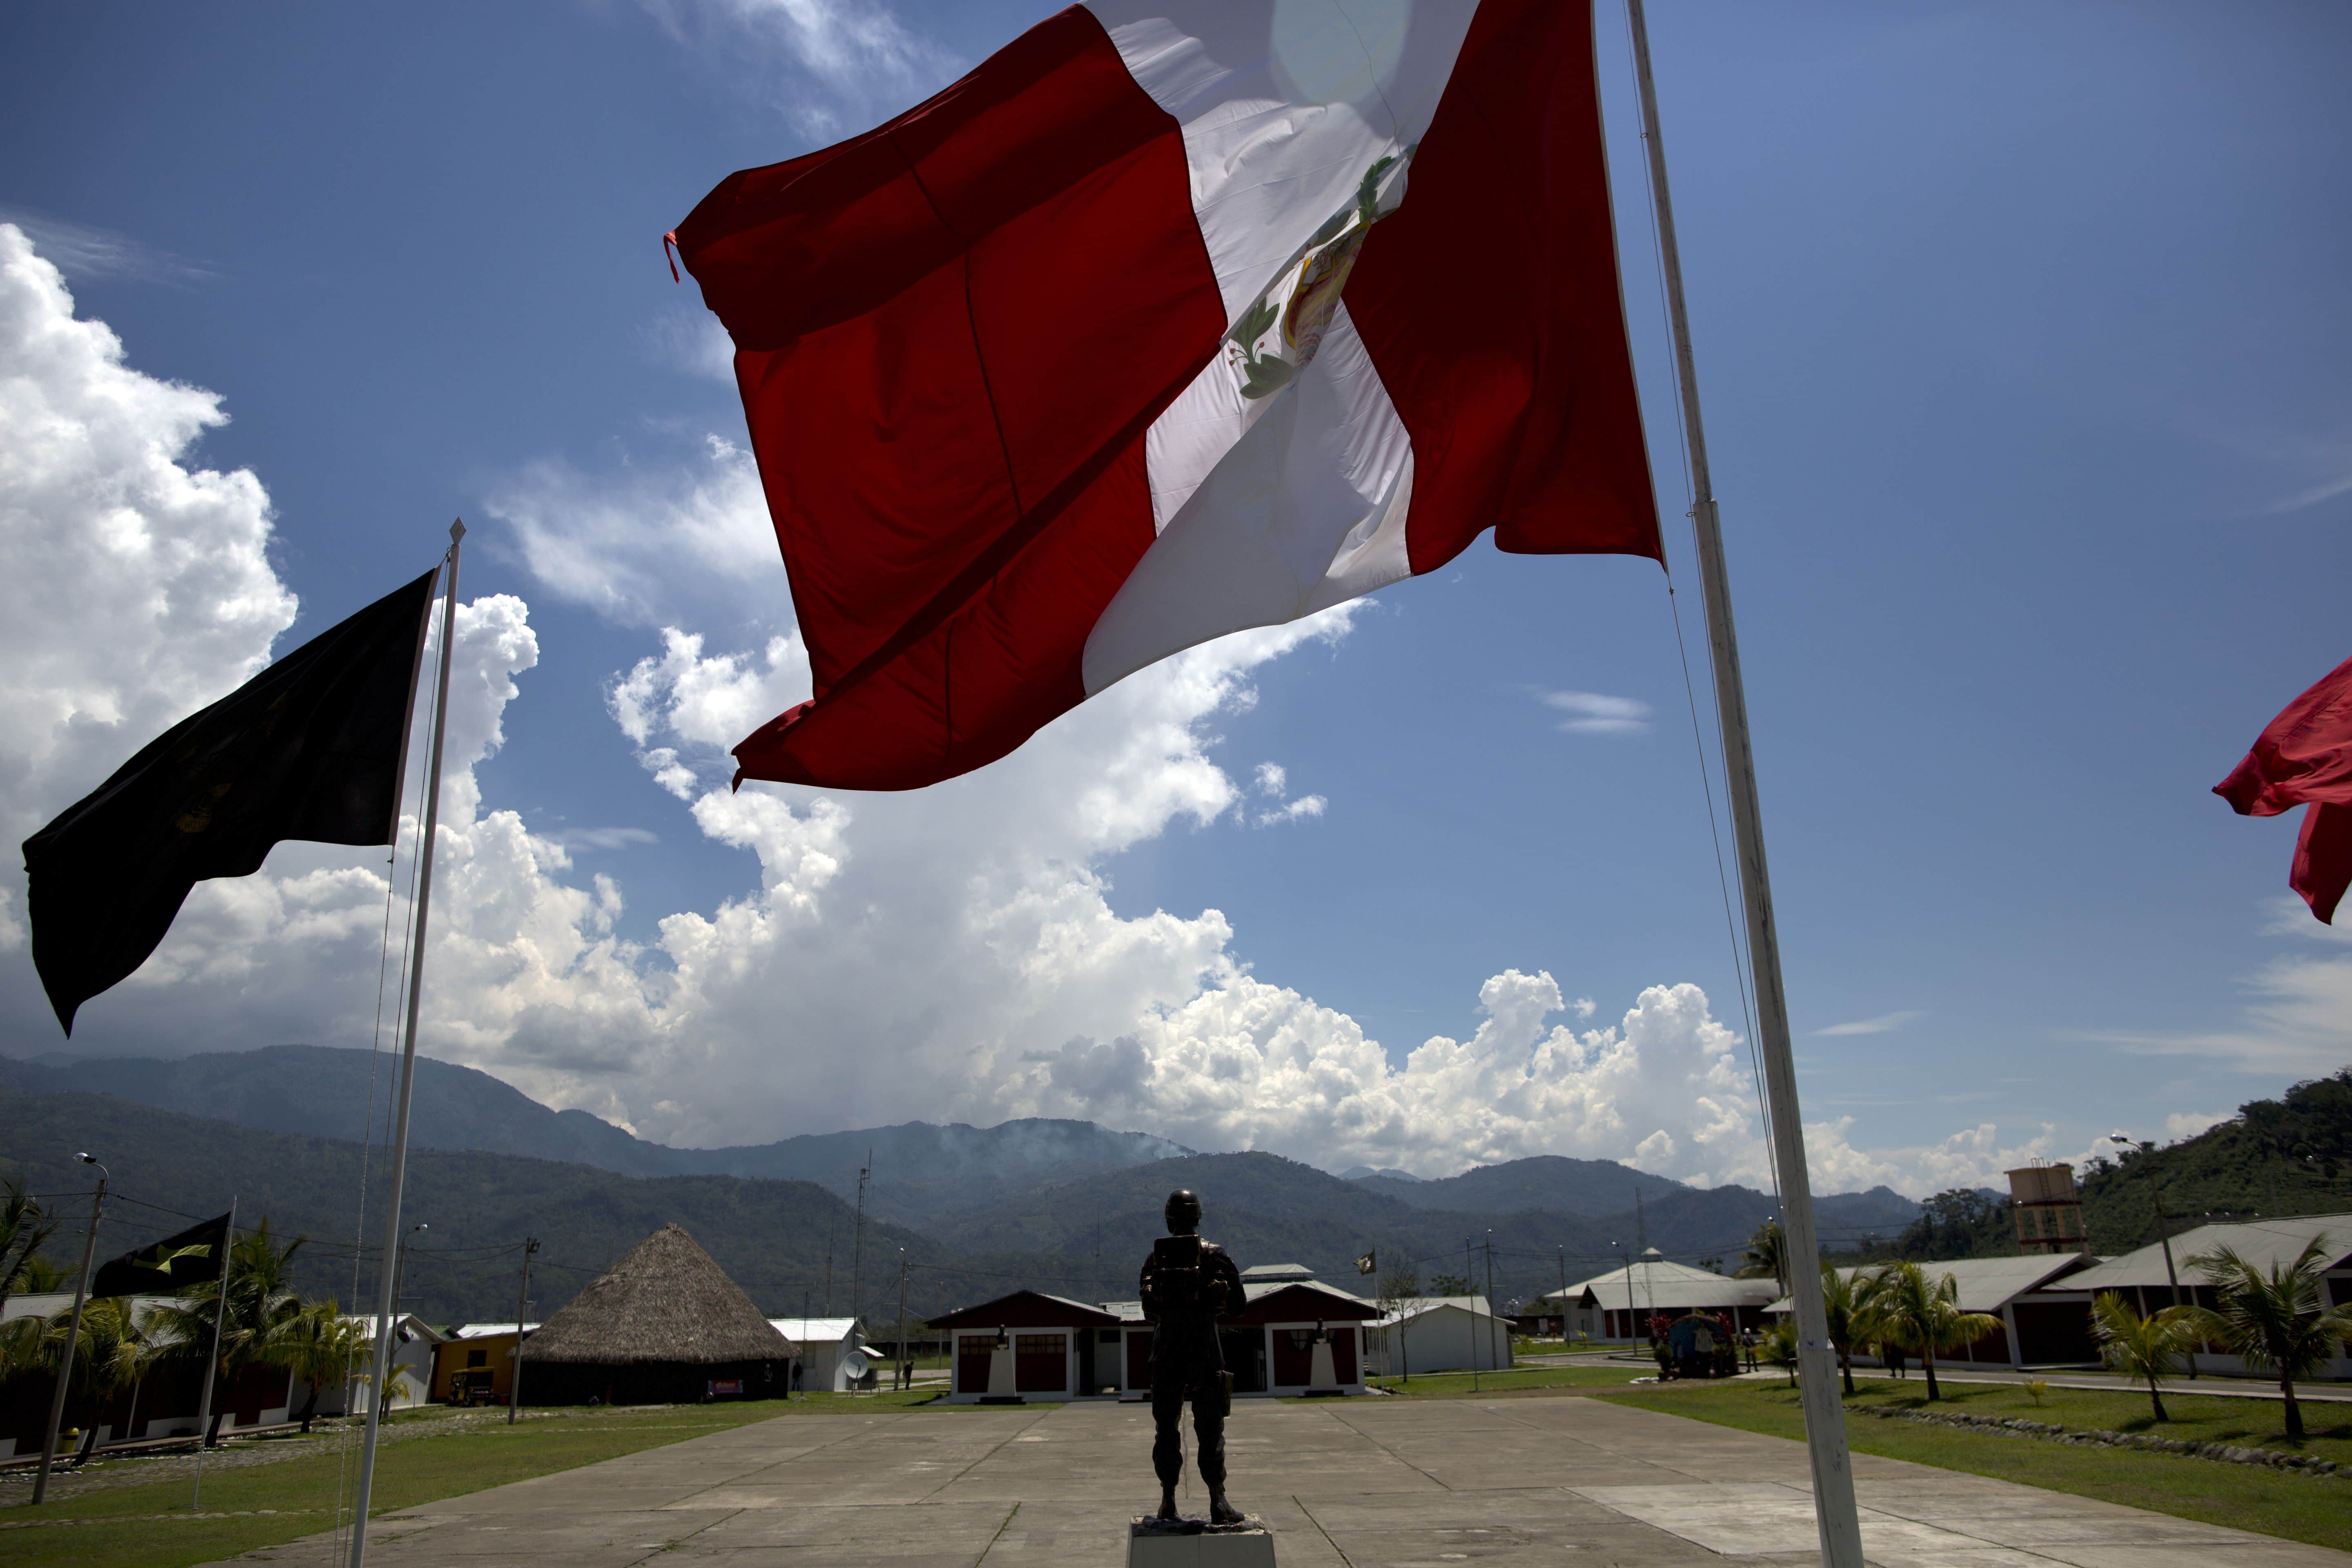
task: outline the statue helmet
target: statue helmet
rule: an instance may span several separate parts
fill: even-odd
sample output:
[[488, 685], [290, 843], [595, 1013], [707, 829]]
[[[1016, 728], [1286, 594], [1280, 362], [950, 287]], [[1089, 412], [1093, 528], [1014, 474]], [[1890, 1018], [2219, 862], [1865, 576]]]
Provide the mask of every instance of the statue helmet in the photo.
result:
[[1196, 1194], [1188, 1189], [1178, 1189], [1171, 1194], [1166, 1202], [1164, 1214], [1171, 1230], [1187, 1229], [1197, 1226], [1202, 1217], [1202, 1205]]

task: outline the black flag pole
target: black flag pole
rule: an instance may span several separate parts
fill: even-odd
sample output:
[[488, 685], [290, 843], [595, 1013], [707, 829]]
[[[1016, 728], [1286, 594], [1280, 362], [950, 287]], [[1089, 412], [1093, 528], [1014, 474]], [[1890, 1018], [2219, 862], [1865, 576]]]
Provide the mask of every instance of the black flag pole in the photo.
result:
[[233, 1195], [219, 1250], [214, 1331], [199, 1402], [197, 1444], [191, 1499], [192, 1513], [198, 1508], [205, 1453], [211, 1441], [212, 1403], [225, 1322], [228, 1309], [227, 1294], [234, 1239], [236, 1197]]
[[466, 531], [461, 520], [451, 524], [433, 734], [430, 746], [425, 811], [420, 835], [417, 891], [409, 959], [409, 985], [395, 1117], [391, 1149], [393, 1162], [379, 1264], [379, 1288], [369, 1402], [355, 1493], [350, 1568], [363, 1568], [373, 1478], [394, 1350], [394, 1262], [398, 1247], [415, 1072], [419, 1014], [454, 642], [460, 544]]

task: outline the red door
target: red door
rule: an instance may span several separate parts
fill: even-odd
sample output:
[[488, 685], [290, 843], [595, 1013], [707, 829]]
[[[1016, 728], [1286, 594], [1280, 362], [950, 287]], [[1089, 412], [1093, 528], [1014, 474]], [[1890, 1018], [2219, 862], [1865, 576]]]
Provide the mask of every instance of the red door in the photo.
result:
[[956, 1392], [984, 1394], [988, 1390], [991, 1353], [993, 1343], [993, 1335], [959, 1335], [956, 1341]]
[[1305, 1386], [1310, 1382], [1313, 1332], [1310, 1328], [1276, 1328], [1271, 1331], [1274, 1350], [1273, 1382], [1276, 1386]]
[[1022, 1394], [1068, 1392], [1067, 1335], [1059, 1332], [1014, 1335], [1014, 1368], [1016, 1390]]
[[1343, 1386], [1359, 1382], [1357, 1342], [1358, 1331], [1353, 1326], [1331, 1330], [1334, 1371], [1337, 1383]]

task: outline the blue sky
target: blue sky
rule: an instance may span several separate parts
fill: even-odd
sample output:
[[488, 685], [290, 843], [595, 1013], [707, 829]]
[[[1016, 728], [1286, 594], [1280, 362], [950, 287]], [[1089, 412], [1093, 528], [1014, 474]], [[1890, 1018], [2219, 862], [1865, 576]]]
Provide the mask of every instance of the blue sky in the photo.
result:
[[[1045, 14], [1037, 5], [614, 2], [521, 7], [14, 7], [0, 21], [18, 80], [0, 105], [0, 205], [141, 377], [209, 390], [229, 419], [171, 450], [182, 469], [251, 473], [271, 512], [240, 571], [299, 595], [279, 651], [422, 568], [453, 514], [470, 523], [463, 597], [483, 608], [467, 905], [425, 1048], [679, 1142], [738, 1141], [913, 1117], [1085, 1114], [1195, 1142], [1428, 1170], [1543, 1150], [1635, 1158], [1678, 1176], [1758, 1181], [1743, 1035], [1688, 704], [1662, 574], [1646, 562], [1502, 557], [1486, 544], [1310, 636], [1254, 641], [1125, 697], [940, 800], [710, 802], [727, 715], [791, 682], [761, 651], [793, 625], [780, 566], [743, 553], [742, 421], [693, 287], [672, 285], [658, 240], [722, 174], [816, 147], [906, 106]], [[2158, 1138], [2352, 1058], [2352, 954], [2284, 893], [2295, 819], [2242, 821], [2209, 793], [2277, 708], [2347, 655], [2344, 584], [2352, 576], [2352, 115], [2340, 87], [2352, 16], [2330, 5], [1754, 6], [1660, 0], [1651, 17], [1702, 384], [1733, 573], [1809, 1121], [1828, 1122], [1824, 1181], [1929, 1189], [2123, 1130]], [[349, 879], [333, 921], [195, 902], [166, 964], [90, 1007], [78, 1049], [155, 1051], [299, 1038], [366, 1045], [383, 885]], [[182, 670], [171, 637], [90, 679], [159, 696], [60, 750], [12, 704], [16, 837], [85, 791], [171, 716], [227, 688], [254, 647]], [[1602, 0], [1599, 26], [1626, 290], [1664, 513], [1685, 505], [1621, 8]], [[19, 938], [0, 953], [0, 1049], [58, 1048]], [[50, 616], [18, 619], [25, 638], [88, 635], [74, 587], [5, 545]], [[1, 496], [19, 539], [97, 527], [86, 500]], [[264, 879], [322, 888], [362, 858], [283, 851]], [[1355, 1075], [1347, 1107], [1316, 1098], [1328, 1070]], [[1678, 583], [1693, 581], [1681, 522], [1668, 529]], [[695, 556], [698, 516], [734, 542]], [[665, 746], [696, 782], [657, 782]], [[702, 978], [725, 948], [738, 989]]]

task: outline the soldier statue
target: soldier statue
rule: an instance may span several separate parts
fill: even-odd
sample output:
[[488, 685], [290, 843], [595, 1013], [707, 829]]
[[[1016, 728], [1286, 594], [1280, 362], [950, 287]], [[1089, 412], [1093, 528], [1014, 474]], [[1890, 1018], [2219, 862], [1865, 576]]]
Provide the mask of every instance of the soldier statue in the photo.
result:
[[1211, 1525], [1241, 1524], [1244, 1517], [1226, 1500], [1223, 1429], [1234, 1379], [1223, 1368], [1216, 1322], [1241, 1310], [1245, 1298], [1237, 1268], [1224, 1250], [1197, 1236], [1202, 1205], [1190, 1190], [1178, 1190], [1168, 1198], [1164, 1214], [1171, 1235], [1160, 1239], [1140, 1270], [1142, 1312], [1154, 1325], [1151, 1352], [1151, 1401], [1155, 1429], [1153, 1464], [1162, 1492], [1158, 1520], [1178, 1521], [1174, 1489], [1181, 1473], [1181, 1424], [1186, 1400], [1192, 1406], [1198, 1470], [1211, 1495]]

